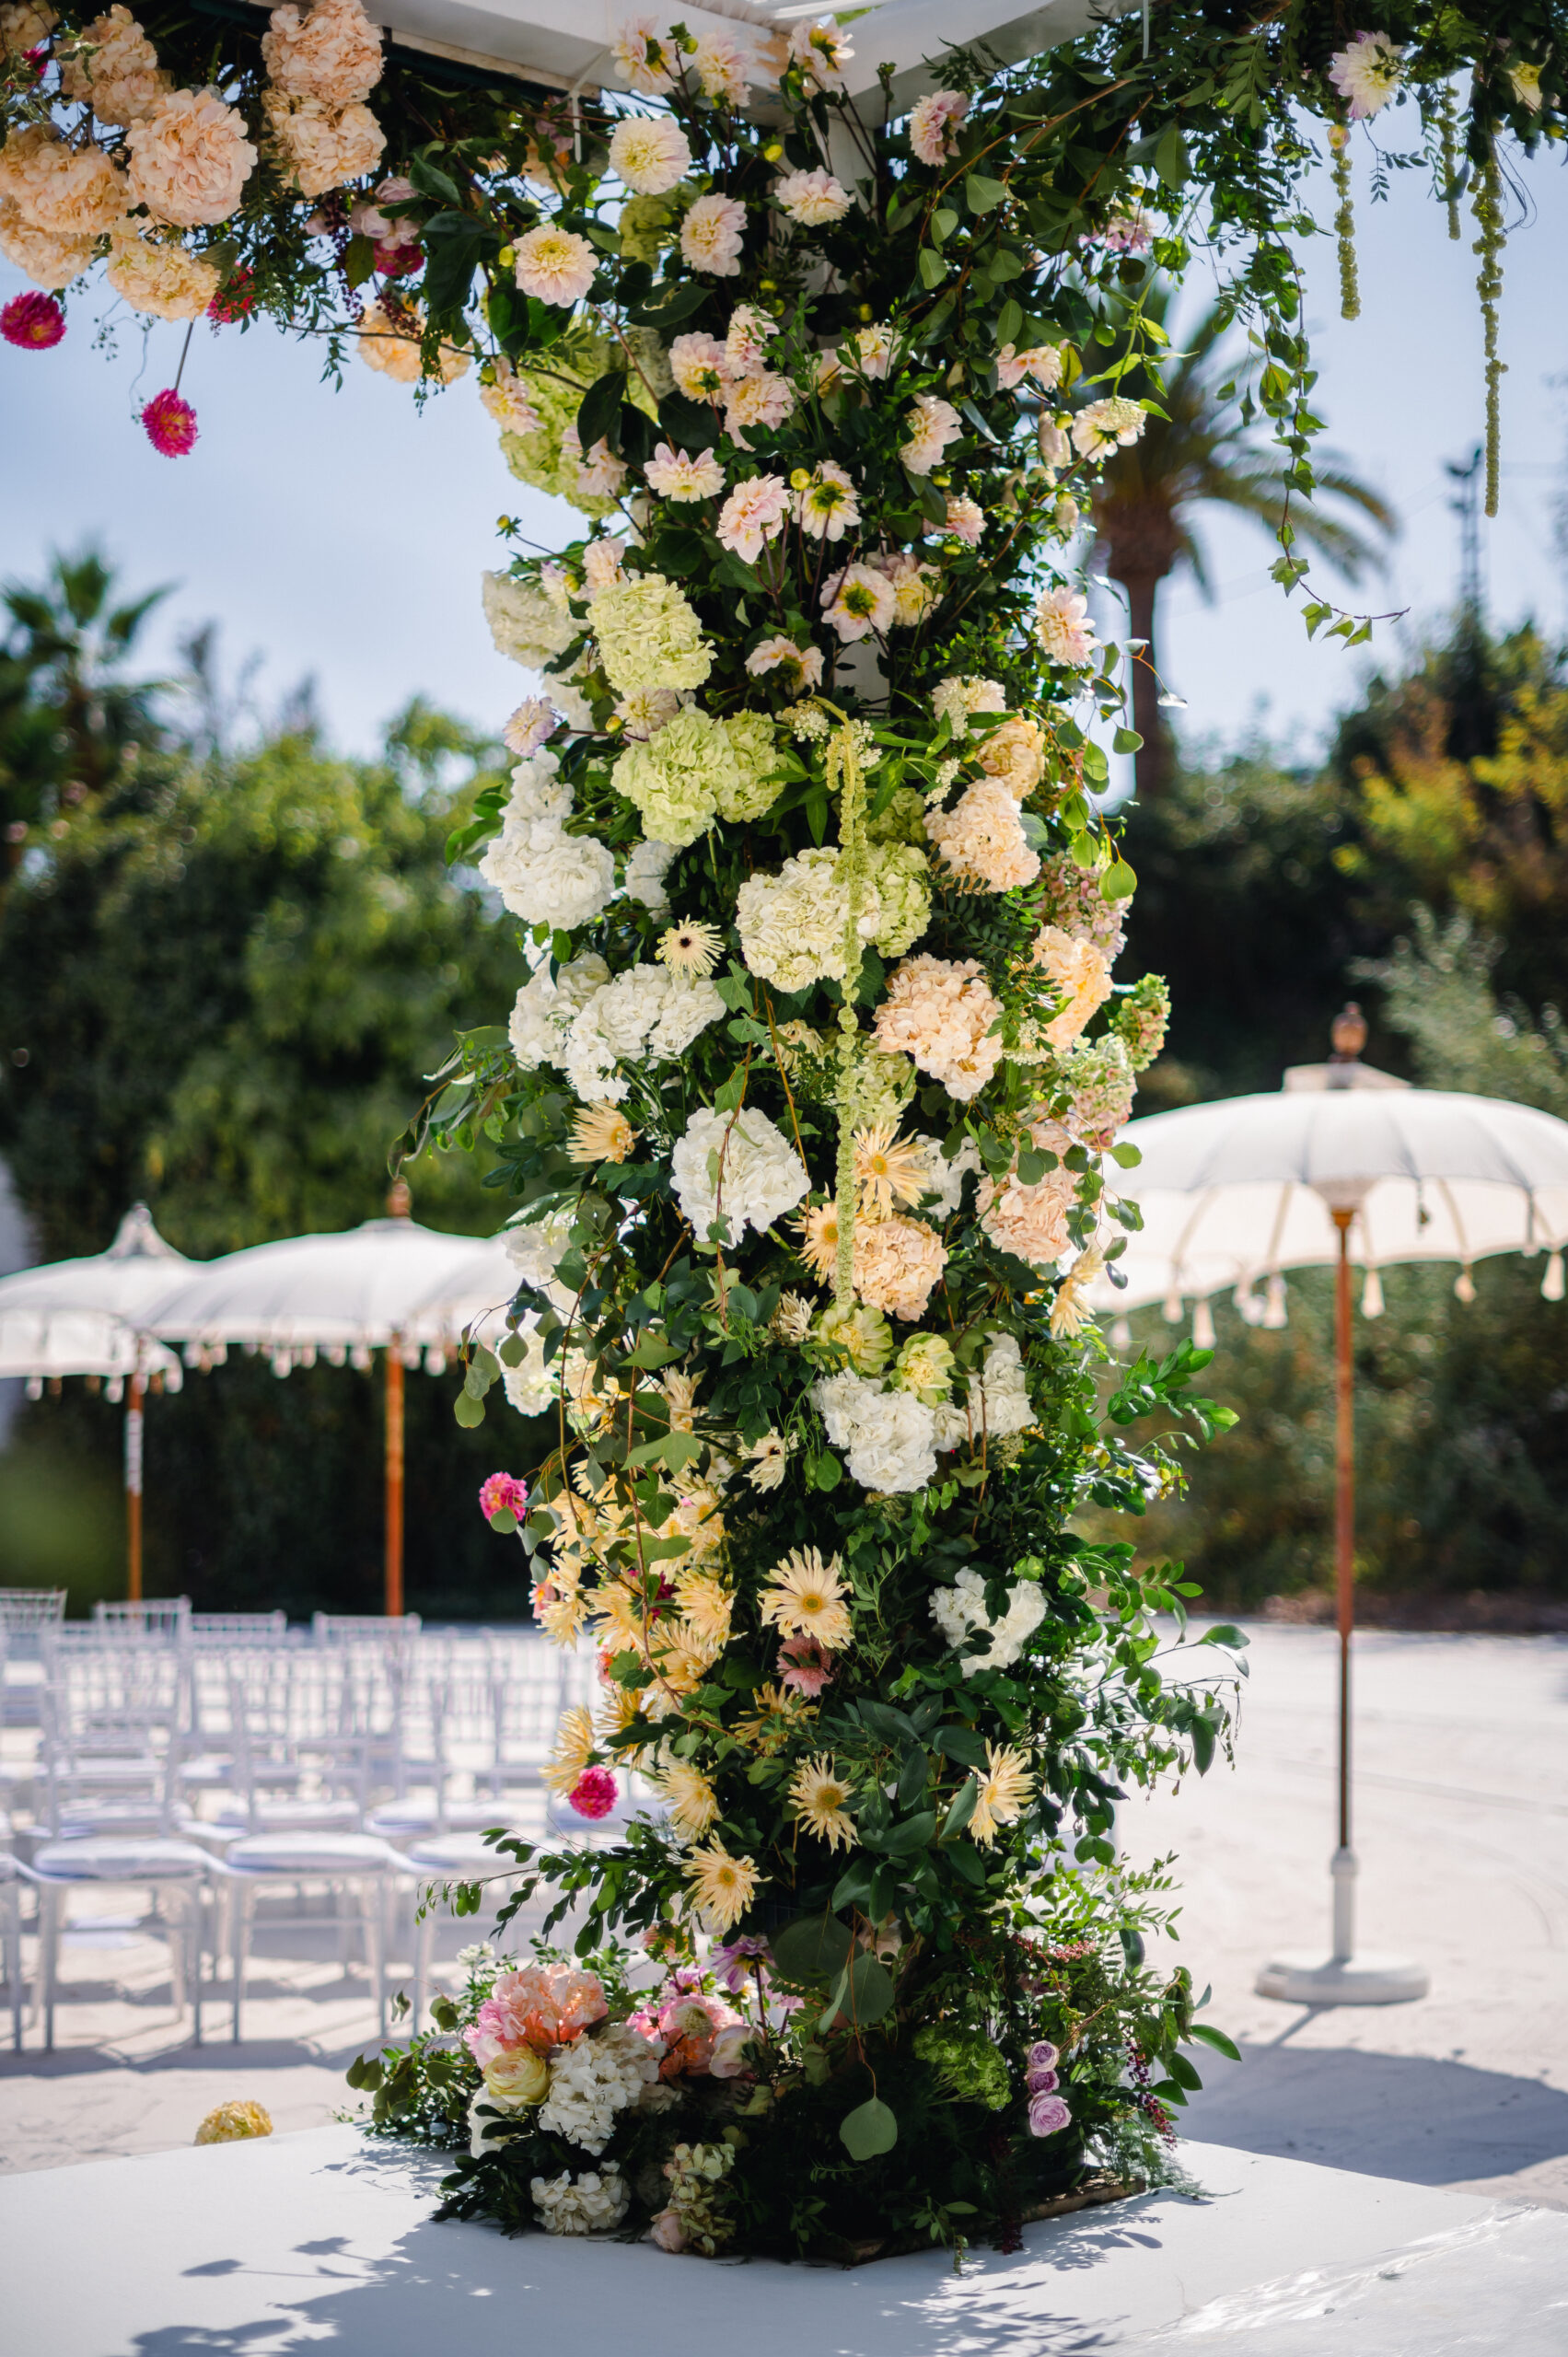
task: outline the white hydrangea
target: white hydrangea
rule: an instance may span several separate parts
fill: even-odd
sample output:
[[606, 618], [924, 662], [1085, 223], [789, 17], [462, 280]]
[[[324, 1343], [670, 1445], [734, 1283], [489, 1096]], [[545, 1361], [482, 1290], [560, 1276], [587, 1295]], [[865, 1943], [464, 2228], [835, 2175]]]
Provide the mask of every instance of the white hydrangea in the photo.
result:
[[938, 1590], [932, 1599], [932, 1615], [950, 1646], [957, 1650], [978, 1632], [989, 1631], [990, 1648], [964, 1654], [961, 1666], [966, 1678], [986, 1668], [1007, 1668], [1018, 1661], [1027, 1641], [1046, 1615], [1046, 1602], [1039, 1585], [1026, 1581], [1011, 1585], [1006, 1609], [1000, 1620], [992, 1620], [986, 1613], [984, 1598], [985, 1582], [981, 1574], [968, 1566], [959, 1571], [953, 1588]]
[[999, 714], [1006, 710], [1005, 691], [1002, 684], [987, 678], [970, 675], [949, 675], [939, 681], [932, 695], [933, 710], [938, 721], [946, 717], [955, 734], [964, 734], [970, 715], [975, 714]]
[[621, 972], [587, 998], [573, 1018], [557, 1062], [581, 1101], [621, 1102], [628, 1094], [628, 1083], [615, 1074], [617, 1062], [667, 1062], [681, 1056], [704, 1028], [724, 1015], [724, 1001], [709, 981], [678, 974], [658, 964], [643, 964]]
[[[542, 591], [503, 572], [485, 572], [482, 581], [483, 610], [496, 652], [526, 668], [536, 670], [564, 651], [577, 634], [578, 625]], [[552, 694], [559, 706], [560, 699], [552, 681]]]
[[980, 1154], [973, 1139], [966, 1135], [956, 1155], [949, 1160], [943, 1154], [943, 1141], [918, 1132], [909, 1142], [921, 1150], [927, 1191], [935, 1197], [935, 1203], [925, 1206], [943, 1220], [953, 1215], [960, 1208], [964, 1176], [981, 1168]]
[[630, 2197], [626, 2183], [613, 2164], [600, 2172], [586, 2172], [575, 2179], [567, 2172], [552, 2180], [538, 2176], [529, 2182], [532, 2200], [545, 2232], [555, 2235], [582, 2235], [609, 2231], [620, 2223], [629, 2206]]
[[[551, 2064], [549, 2091], [539, 2113], [540, 2129], [555, 2133], [598, 2157], [613, 2133], [615, 2113], [635, 2106], [648, 2079], [657, 2077], [658, 2050], [636, 2032], [619, 2026], [594, 2038], [586, 2035], [555, 2049]], [[587, 2231], [583, 2228], [557, 2228], [552, 2231]]]
[[847, 1372], [819, 1381], [812, 1392], [833, 1446], [845, 1449], [850, 1475], [865, 1489], [887, 1494], [921, 1489], [936, 1477], [935, 1411], [908, 1391], [885, 1391], [878, 1382]]
[[502, 1383], [508, 1403], [523, 1417], [534, 1417], [543, 1412], [558, 1396], [559, 1359], [547, 1364], [536, 1321], [530, 1320], [517, 1329], [526, 1348], [525, 1357], [516, 1368], [501, 1362]]
[[498, 890], [506, 910], [527, 922], [569, 930], [599, 915], [615, 894], [614, 858], [608, 847], [591, 838], [568, 836], [563, 823], [575, 808], [571, 788], [557, 779], [557, 757], [540, 750], [513, 771], [513, 790], [504, 815], [502, 834], [489, 844], [479, 863], [480, 873]]
[[[738, 888], [736, 916], [745, 961], [750, 970], [785, 991], [795, 993], [821, 979], [843, 980], [847, 897], [839, 877], [840, 851], [830, 846], [807, 849], [786, 862], [776, 876], [752, 876]], [[867, 849], [856, 933], [863, 943], [873, 943], [888, 957], [903, 956], [929, 922], [930, 896], [926, 860], [915, 846], [891, 843]]]
[[970, 1376], [968, 1408], [963, 1402], [947, 1403], [937, 1411], [936, 1447], [946, 1450], [963, 1446], [982, 1433], [992, 1442], [1028, 1428], [1040, 1420], [1029, 1402], [1019, 1345], [1015, 1335], [997, 1335], [987, 1351], [982, 1372]]
[[645, 904], [656, 917], [669, 913], [670, 905], [665, 888], [665, 877], [677, 853], [675, 847], [653, 838], [634, 844], [626, 859], [624, 889], [627, 897]]
[[571, 1309], [575, 1296], [571, 1289], [557, 1281], [555, 1271], [571, 1246], [572, 1213], [563, 1209], [531, 1220], [526, 1214], [504, 1234], [506, 1255], [517, 1272], [518, 1281], [544, 1295], [563, 1317]]
[[707, 1241], [711, 1225], [721, 1216], [726, 1221], [729, 1237], [735, 1241], [748, 1224], [761, 1233], [803, 1199], [809, 1190], [809, 1175], [796, 1152], [767, 1115], [747, 1109], [730, 1115], [704, 1108], [696, 1113], [672, 1153], [671, 1181], [682, 1213], [700, 1241]]
[[508, 1025], [509, 1040], [520, 1069], [530, 1072], [542, 1063], [560, 1064], [575, 1016], [593, 993], [610, 982], [611, 973], [605, 960], [593, 952], [559, 966], [552, 981], [548, 959], [542, 962], [518, 992]]

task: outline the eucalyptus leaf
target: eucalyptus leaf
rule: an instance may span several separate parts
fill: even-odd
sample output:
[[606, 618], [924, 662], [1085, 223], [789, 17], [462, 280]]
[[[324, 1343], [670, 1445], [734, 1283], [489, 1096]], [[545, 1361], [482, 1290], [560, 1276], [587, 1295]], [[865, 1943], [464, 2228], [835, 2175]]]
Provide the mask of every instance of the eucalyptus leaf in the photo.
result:
[[852, 2157], [858, 2161], [866, 2161], [892, 2150], [898, 2140], [898, 2121], [892, 2110], [877, 2097], [874, 2096], [847, 2115], [840, 2123], [840, 2136]]
[[823, 1914], [797, 1918], [770, 1940], [775, 1967], [780, 1977], [807, 1987], [828, 1982], [842, 1972], [854, 1950], [854, 1934], [836, 1916]]

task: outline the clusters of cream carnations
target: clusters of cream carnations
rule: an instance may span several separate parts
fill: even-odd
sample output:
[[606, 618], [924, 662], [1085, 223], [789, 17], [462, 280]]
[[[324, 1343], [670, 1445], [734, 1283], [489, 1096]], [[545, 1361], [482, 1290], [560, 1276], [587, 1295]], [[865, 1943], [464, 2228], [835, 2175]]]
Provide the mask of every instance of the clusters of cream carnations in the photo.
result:
[[[961, 1667], [965, 1678], [985, 1669], [1008, 1669], [1020, 1658], [1028, 1640], [1046, 1617], [1047, 1604], [1040, 1585], [1026, 1580], [1010, 1585], [1006, 1609], [1000, 1619], [991, 1620], [985, 1608], [985, 1579], [968, 1565], [959, 1571], [952, 1587], [938, 1589], [932, 1599], [932, 1617], [953, 1650], [962, 1649]], [[990, 1649], [970, 1650], [973, 1638], [988, 1633]]]
[[122, 127], [145, 116], [170, 87], [170, 75], [158, 69], [156, 50], [128, 8], [117, 5], [82, 28], [82, 51], [62, 57], [60, 67], [61, 92], [68, 99], [89, 105], [99, 123]]
[[99, 148], [90, 145], [72, 146], [48, 124], [27, 124], [11, 134], [0, 151], [0, 199], [9, 200], [27, 226], [58, 239], [91, 240], [111, 229], [122, 217], [130, 200], [126, 178]]
[[844, 1449], [850, 1476], [865, 1490], [886, 1494], [903, 1493], [923, 1488], [936, 1477], [935, 1412], [911, 1391], [885, 1389], [879, 1381], [849, 1371], [820, 1380], [812, 1392], [832, 1446]]
[[484, 614], [497, 652], [526, 668], [537, 670], [565, 651], [578, 633], [575, 621], [543, 590], [502, 572], [487, 572], [482, 577], [482, 593]]
[[332, 109], [365, 100], [382, 75], [383, 59], [378, 34], [357, 0], [315, 0], [305, 14], [295, 5], [281, 6], [273, 12], [261, 45], [263, 60], [273, 85], [292, 96], [315, 99]]
[[269, 148], [285, 177], [307, 197], [315, 197], [368, 174], [379, 161], [385, 148], [385, 136], [373, 112], [361, 102], [336, 107], [318, 98], [298, 96], [273, 87], [263, 94]]
[[714, 192], [699, 197], [683, 217], [679, 239], [681, 257], [690, 268], [717, 278], [739, 275], [739, 260], [747, 220], [744, 203]]
[[958, 1447], [1005, 1439], [1040, 1422], [1029, 1401], [1019, 1343], [1012, 1334], [1000, 1334], [989, 1344], [982, 1368], [969, 1376], [967, 1399], [943, 1402], [936, 1411], [936, 1447], [944, 1451]]
[[0, 251], [37, 285], [52, 290], [62, 288], [85, 271], [92, 259], [97, 240], [94, 236], [61, 237], [39, 229], [30, 223], [9, 196], [0, 194]]
[[979, 1189], [976, 1206], [982, 1229], [1000, 1248], [1032, 1266], [1043, 1269], [1056, 1263], [1070, 1243], [1068, 1220], [1077, 1198], [1078, 1179], [1063, 1160], [1075, 1144], [1070, 1132], [1058, 1122], [1043, 1119], [1030, 1125], [1028, 1134], [1033, 1148], [1056, 1156], [1056, 1166], [1028, 1185], [1020, 1180], [1016, 1163], [1001, 1182], [987, 1177]]
[[1065, 666], [1081, 667], [1092, 662], [1097, 647], [1092, 622], [1088, 620], [1086, 597], [1065, 586], [1043, 592], [1037, 605], [1033, 623], [1035, 636], [1047, 660]]
[[[777, 874], [749, 877], [738, 892], [736, 918], [744, 960], [749, 971], [792, 993], [819, 980], [843, 981], [849, 903], [835, 846], [809, 847], [787, 861]], [[925, 861], [917, 848], [900, 843], [870, 846], [865, 853], [856, 931], [862, 943], [873, 943], [887, 957], [901, 956], [924, 931], [930, 916], [930, 890]]]
[[1016, 800], [1006, 783], [989, 775], [970, 785], [950, 812], [935, 808], [925, 814], [925, 830], [955, 877], [996, 892], [1009, 890], [1032, 882], [1040, 871], [1040, 857], [1025, 838]]
[[761, 815], [778, 796], [777, 749], [772, 724], [765, 715], [743, 711], [720, 721], [692, 708], [677, 712], [645, 742], [629, 745], [613, 770], [614, 785], [636, 807], [650, 835], [679, 850], [697, 839], [719, 817], [739, 824]]
[[479, 864], [481, 874], [497, 889], [507, 911], [529, 923], [546, 923], [565, 931], [602, 914], [615, 892], [614, 858], [609, 848], [593, 838], [567, 835], [564, 823], [574, 811], [573, 790], [557, 777], [558, 759], [542, 750], [517, 767], [500, 835], [491, 842]]
[[923, 1221], [896, 1214], [879, 1220], [857, 1219], [854, 1237], [853, 1279], [854, 1291], [864, 1303], [909, 1323], [923, 1316], [933, 1289], [940, 1278], [947, 1257], [937, 1232]]
[[627, 188], [641, 195], [663, 195], [674, 189], [691, 167], [691, 151], [683, 132], [671, 118], [631, 116], [618, 123], [610, 138], [609, 155], [610, 167]]
[[970, 100], [964, 93], [945, 88], [918, 99], [911, 112], [909, 125], [910, 145], [916, 158], [932, 168], [938, 168], [957, 152], [958, 132], [968, 115]]
[[258, 159], [258, 151], [246, 136], [244, 117], [210, 90], [178, 90], [160, 98], [147, 114], [127, 128], [126, 141], [132, 156], [126, 182], [131, 202], [144, 204], [155, 219], [178, 226], [211, 226], [226, 221], [238, 207], [246, 180]]
[[539, 2176], [530, 2179], [530, 2197], [543, 2230], [552, 2235], [585, 2235], [608, 2232], [620, 2224], [630, 2204], [630, 2191], [618, 2168], [612, 2165], [598, 2172], [586, 2172], [575, 2178], [568, 2171], [551, 2180]]
[[910, 473], [927, 475], [940, 461], [949, 443], [964, 432], [961, 417], [952, 404], [931, 393], [917, 393], [905, 420], [910, 437], [899, 447], [899, 458]]
[[986, 737], [976, 756], [979, 767], [989, 776], [1004, 784], [1016, 802], [1021, 803], [1039, 784], [1044, 772], [1045, 738], [1040, 724], [1027, 715], [1015, 714]]
[[941, 1083], [958, 1102], [970, 1101], [993, 1074], [1003, 1053], [1001, 1040], [992, 1030], [1003, 1012], [978, 960], [948, 961], [923, 953], [906, 959], [890, 976], [888, 995], [877, 1010], [875, 1037], [885, 1051], [907, 1053], [918, 1067]]
[[833, 174], [825, 168], [794, 170], [777, 182], [773, 194], [788, 218], [804, 226], [816, 227], [829, 225], [842, 219], [852, 207], [852, 197]]
[[705, 681], [713, 666], [713, 651], [703, 635], [697, 615], [678, 585], [656, 574], [644, 574], [595, 598], [591, 620], [603, 668], [613, 688], [621, 695], [641, 688], [696, 689]]
[[112, 235], [107, 274], [109, 282], [134, 310], [170, 319], [190, 319], [203, 315], [219, 289], [222, 274], [217, 265], [188, 251], [178, 238], [145, 238], [128, 227]]
[[723, 1114], [705, 1108], [697, 1111], [673, 1150], [670, 1179], [681, 1211], [699, 1242], [707, 1242], [714, 1225], [722, 1218], [732, 1244], [748, 1225], [761, 1233], [803, 1200], [809, 1189], [809, 1176], [798, 1155], [768, 1116], [748, 1109]]

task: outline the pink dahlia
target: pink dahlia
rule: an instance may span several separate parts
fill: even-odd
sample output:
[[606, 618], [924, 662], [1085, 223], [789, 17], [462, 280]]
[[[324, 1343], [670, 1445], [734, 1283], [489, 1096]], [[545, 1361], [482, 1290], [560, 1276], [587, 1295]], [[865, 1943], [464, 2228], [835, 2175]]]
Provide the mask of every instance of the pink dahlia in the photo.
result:
[[197, 439], [196, 413], [192, 404], [171, 388], [155, 394], [144, 406], [140, 419], [155, 448], [168, 458], [189, 454]]
[[9, 343], [22, 348], [47, 349], [60, 343], [65, 332], [65, 319], [63, 308], [52, 296], [40, 292], [31, 292], [12, 297], [0, 311], [0, 332]]
[[413, 277], [424, 268], [425, 257], [422, 245], [414, 241], [404, 241], [394, 238], [375, 243], [373, 256], [376, 270], [385, 277]]
[[831, 1680], [833, 1674], [830, 1657], [810, 1635], [796, 1635], [782, 1644], [778, 1658], [782, 1688], [815, 1699]]
[[238, 267], [208, 304], [207, 316], [215, 326], [233, 323], [249, 317], [254, 308], [256, 297], [253, 273], [246, 267]]
[[580, 1816], [592, 1820], [603, 1818], [612, 1810], [618, 1798], [618, 1785], [613, 1772], [607, 1768], [592, 1766], [585, 1771], [567, 1796], [569, 1805]]
[[504, 1511], [511, 1514], [520, 1521], [526, 1514], [528, 1491], [526, 1483], [504, 1472], [496, 1472], [486, 1479], [479, 1492], [479, 1504], [487, 1519], [493, 1522], [496, 1515]]

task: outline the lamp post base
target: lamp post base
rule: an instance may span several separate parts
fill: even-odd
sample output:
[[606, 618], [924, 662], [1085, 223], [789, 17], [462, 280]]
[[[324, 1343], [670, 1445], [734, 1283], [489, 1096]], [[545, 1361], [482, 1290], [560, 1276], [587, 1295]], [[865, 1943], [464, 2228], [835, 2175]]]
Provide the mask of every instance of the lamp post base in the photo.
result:
[[1256, 1993], [1285, 2003], [1316, 2007], [1390, 2004], [1421, 1999], [1429, 1992], [1430, 1978], [1426, 1968], [1411, 1961], [1371, 1950], [1353, 1957], [1337, 1958], [1302, 1952], [1283, 1955], [1265, 1965], [1255, 1981]]

